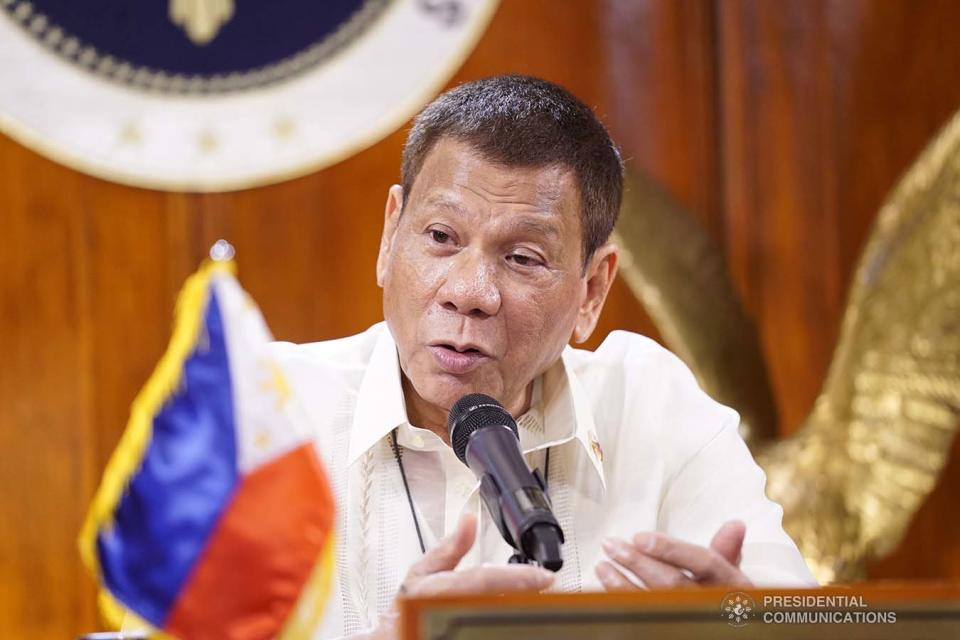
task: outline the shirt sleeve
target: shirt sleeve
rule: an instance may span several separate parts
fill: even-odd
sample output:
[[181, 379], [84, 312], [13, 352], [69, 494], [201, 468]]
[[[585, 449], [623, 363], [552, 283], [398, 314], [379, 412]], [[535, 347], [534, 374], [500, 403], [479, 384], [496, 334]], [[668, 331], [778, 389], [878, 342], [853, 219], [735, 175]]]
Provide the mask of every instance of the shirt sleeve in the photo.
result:
[[740, 568], [757, 587], [801, 587], [817, 585], [796, 545], [782, 527], [782, 507], [765, 496], [766, 475], [754, 460], [737, 430], [738, 418], [734, 415], [710, 440], [691, 457], [667, 484], [658, 519], [658, 529], [667, 535], [703, 546], [708, 546], [715, 532], [727, 521], [738, 519], [745, 523], [746, 531]]

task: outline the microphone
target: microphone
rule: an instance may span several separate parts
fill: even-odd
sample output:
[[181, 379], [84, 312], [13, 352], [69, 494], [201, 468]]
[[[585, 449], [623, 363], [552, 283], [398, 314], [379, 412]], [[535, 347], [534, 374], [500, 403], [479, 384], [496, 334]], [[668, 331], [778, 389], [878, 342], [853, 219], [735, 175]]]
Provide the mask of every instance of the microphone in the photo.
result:
[[480, 492], [487, 510], [503, 537], [517, 552], [510, 562], [534, 562], [554, 572], [559, 571], [563, 563], [560, 544], [564, 541], [563, 532], [552, 512], [543, 477], [539, 470], [532, 473], [523, 459], [516, 422], [499, 402], [483, 394], [469, 394], [457, 401], [448, 414], [448, 430], [453, 449], [458, 458], [471, 469], [480, 480]]

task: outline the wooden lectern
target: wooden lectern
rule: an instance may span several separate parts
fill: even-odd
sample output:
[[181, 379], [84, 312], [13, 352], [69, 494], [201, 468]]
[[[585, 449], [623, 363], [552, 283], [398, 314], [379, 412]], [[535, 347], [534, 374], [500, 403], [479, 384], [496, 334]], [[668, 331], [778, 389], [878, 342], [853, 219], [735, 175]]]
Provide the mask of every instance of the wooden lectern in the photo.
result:
[[812, 589], [741, 590], [726, 588], [663, 590], [626, 593], [604, 593], [455, 597], [404, 600], [401, 621], [405, 640], [470, 640], [496, 638], [513, 638], [557, 640], [650, 638], [655, 639], [708, 638], [712, 640], [778, 638], [840, 638], [844, 640], [910, 638], [955, 640], [960, 638], [960, 582], [926, 583], [885, 583], [880, 582]]

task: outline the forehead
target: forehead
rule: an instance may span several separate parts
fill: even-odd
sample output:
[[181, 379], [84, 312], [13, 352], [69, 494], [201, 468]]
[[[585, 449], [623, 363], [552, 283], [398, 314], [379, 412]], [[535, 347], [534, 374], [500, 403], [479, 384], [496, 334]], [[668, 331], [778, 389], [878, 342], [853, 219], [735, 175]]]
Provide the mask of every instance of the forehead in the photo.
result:
[[456, 139], [444, 138], [436, 143], [428, 153], [415, 180], [408, 200], [421, 206], [431, 204], [450, 206], [478, 201], [492, 205], [508, 205], [514, 209], [555, 215], [575, 223], [574, 227], [579, 229], [580, 200], [575, 174], [570, 168], [556, 164], [534, 167], [516, 167], [490, 161], [468, 143]]

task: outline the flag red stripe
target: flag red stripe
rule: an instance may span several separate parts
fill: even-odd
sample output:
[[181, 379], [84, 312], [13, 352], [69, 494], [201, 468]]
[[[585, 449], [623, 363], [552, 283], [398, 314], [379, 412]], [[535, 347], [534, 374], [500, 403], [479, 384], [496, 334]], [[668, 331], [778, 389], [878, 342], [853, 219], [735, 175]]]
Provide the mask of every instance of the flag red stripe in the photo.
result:
[[334, 505], [326, 478], [312, 445], [306, 443], [244, 476], [163, 626], [172, 635], [187, 638], [229, 638], [233, 640], [250, 640], [275, 637], [296, 604], [300, 591], [318, 560], [325, 541], [333, 533]]

